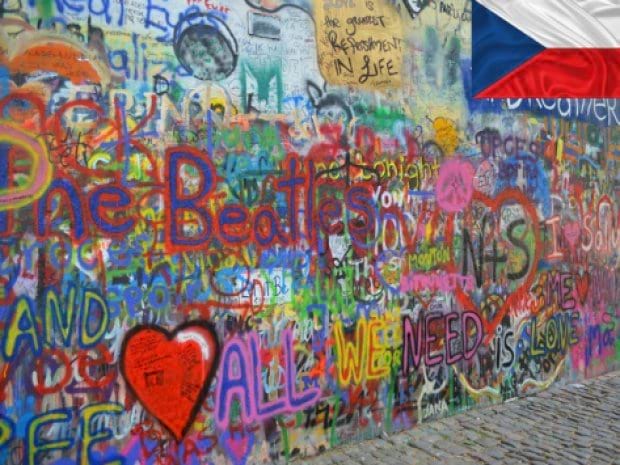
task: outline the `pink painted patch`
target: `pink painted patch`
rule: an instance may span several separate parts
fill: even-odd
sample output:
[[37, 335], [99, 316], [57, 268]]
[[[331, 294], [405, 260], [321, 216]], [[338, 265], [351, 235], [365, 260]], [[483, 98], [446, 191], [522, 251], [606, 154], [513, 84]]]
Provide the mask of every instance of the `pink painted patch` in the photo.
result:
[[453, 214], [464, 210], [471, 201], [473, 194], [473, 180], [475, 172], [473, 167], [469, 162], [458, 159], [453, 159], [443, 164], [440, 169], [436, 189], [436, 198], [439, 205], [443, 210]]
[[563, 226], [563, 234], [571, 250], [574, 251], [576, 245], [580, 237], [581, 229], [579, 222], [575, 221], [574, 222], [568, 223]]

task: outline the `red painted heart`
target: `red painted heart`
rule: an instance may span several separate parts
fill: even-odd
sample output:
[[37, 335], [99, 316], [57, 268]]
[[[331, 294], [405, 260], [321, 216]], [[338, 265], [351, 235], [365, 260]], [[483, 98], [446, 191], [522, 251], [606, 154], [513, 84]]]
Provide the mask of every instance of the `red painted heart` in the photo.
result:
[[153, 325], [142, 325], [132, 328], [126, 335], [121, 348], [120, 370], [131, 391], [149, 413], [156, 418], [180, 441], [191, 425], [208, 391], [217, 363], [219, 348], [215, 331], [208, 322], [189, 322], [179, 326], [172, 332]]
[[578, 275], [580, 274], [575, 273], [575, 285], [581, 305], [585, 303], [589, 290], [590, 282], [590, 274], [587, 270], [583, 275]]
[[[473, 201], [481, 203], [492, 211], [497, 211], [505, 204], [512, 202], [520, 205], [531, 221], [533, 228], [535, 246], [529, 269], [525, 277], [521, 279], [521, 284], [508, 295], [501, 307], [489, 321], [484, 316], [469, 294], [460, 287], [457, 287], [455, 294], [465, 310], [475, 311], [482, 319], [486, 335], [485, 342], [489, 343], [495, 335], [495, 330], [511, 307], [518, 305], [519, 301], [531, 288], [535, 278], [538, 264], [542, 254], [542, 245], [540, 236], [538, 215], [535, 208], [525, 194], [519, 190], [511, 188], [505, 190], [495, 198], [490, 198], [477, 191], [474, 192]], [[448, 224], [447, 236], [449, 240], [453, 237], [454, 224], [452, 219]], [[452, 272], [458, 272], [452, 255], [452, 262], [447, 269]]]

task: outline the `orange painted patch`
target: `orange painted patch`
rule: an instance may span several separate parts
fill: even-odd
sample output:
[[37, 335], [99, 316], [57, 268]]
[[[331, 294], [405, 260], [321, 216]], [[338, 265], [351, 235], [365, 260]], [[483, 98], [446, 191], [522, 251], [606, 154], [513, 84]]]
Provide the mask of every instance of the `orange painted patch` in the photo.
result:
[[69, 79], [75, 84], [79, 84], [87, 82], [98, 83], [102, 80], [93, 64], [85, 54], [75, 47], [67, 44], [55, 43], [44, 43], [29, 47], [21, 54], [13, 58], [9, 64], [10, 70], [15, 73], [28, 73], [36, 71], [45, 71], [54, 72]]

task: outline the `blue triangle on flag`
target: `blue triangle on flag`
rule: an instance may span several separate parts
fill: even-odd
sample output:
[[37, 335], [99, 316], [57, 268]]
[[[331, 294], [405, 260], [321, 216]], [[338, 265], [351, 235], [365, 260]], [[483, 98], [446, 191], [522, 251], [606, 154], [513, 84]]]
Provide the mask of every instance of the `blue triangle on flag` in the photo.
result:
[[545, 50], [545, 47], [474, 0], [472, 12], [472, 87], [473, 97], [540, 52]]

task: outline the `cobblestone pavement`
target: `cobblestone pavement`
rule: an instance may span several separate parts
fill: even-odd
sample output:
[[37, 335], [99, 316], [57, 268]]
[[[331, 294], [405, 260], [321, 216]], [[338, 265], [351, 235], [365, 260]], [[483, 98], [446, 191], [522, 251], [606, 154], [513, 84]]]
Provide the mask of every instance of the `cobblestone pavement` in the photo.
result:
[[537, 395], [482, 409], [476, 409], [444, 419], [427, 423], [408, 431], [378, 439], [342, 446], [314, 458], [297, 460], [294, 464], [315, 465], [351, 465], [355, 464], [374, 465], [454, 465], [489, 464], [509, 465], [518, 464], [547, 465], [620, 465], [620, 370], [595, 379], [576, 384], [553, 387]]

